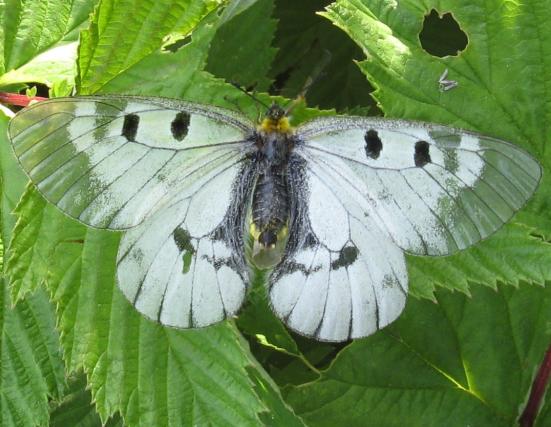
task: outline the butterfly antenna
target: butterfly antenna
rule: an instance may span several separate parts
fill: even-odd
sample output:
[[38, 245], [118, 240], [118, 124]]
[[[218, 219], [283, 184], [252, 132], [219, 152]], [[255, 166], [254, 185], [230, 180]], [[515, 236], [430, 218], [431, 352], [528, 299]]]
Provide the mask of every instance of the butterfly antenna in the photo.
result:
[[323, 71], [328, 64], [331, 60], [332, 56], [331, 52], [326, 49], [323, 52], [323, 56], [306, 80], [301, 90], [295, 99], [291, 101], [285, 109], [286, 116], [292, 111], [292, 109], [297, 105], [304, 100], [308, 91], [313, 84], [323, 75]]
[[261, 105], [267, 109], [271, 108], [265, 103], [258, 98], [253, 94], [246, 89], [242, 87], [242, 86], [235, 82], [230, 82], [233, 86], [248, 96], [256, 102], [256, 103]]

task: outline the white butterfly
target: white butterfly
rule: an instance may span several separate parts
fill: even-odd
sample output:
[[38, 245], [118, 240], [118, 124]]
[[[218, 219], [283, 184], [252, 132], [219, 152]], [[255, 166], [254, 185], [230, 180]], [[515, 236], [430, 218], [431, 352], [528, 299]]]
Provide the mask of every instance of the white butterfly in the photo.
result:
[[38, 103], [18, 113], [9, 124], [9, 136], [21, 165], [43, 196], [68, 215], [92, 227], [125, 231], [118, 253], [117, 270], [119, 288], [142, 314], [163, 324], [181, 328], [204, 327], [237, 313], [247, 292], [249, 271], [245, 255], [245, 238], [252, 228], [257, 256], [283, 248], [269, 280], [269, 296], [273, 310], [292, 330], [320, 340], [340, 341], [367, 336], [395, 320], [404, 308], [409, 284], [403, 252], [421, 255], [448, 255], [490, 236], [522, 206], [535, 190], [541, 177], [541, 168], [533, 158], [512, 144], [461, 130], [430, 124], [360, 117], [319, 117], [292, 130], [283, 109], [274, 104], [259, 127], [240, 114], [216, 107], [161, 98], [120, 96], [96, 96], [58, 99]]

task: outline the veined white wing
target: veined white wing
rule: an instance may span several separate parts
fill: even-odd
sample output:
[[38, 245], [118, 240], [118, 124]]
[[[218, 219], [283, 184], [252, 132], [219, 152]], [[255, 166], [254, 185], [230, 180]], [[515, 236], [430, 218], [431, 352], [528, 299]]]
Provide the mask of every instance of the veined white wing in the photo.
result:
[[290, 169], [302, 172], [289, 180], [302, 197], [293, 209], [288, 248], [283, 261], [275, 270], [270, 283], [270, 300], [275, 313], [294, 330], [321, 340], [339, 341], [366, 336], [392, 322], [403, 310], [407, 294], [407, 274], [403, 250], [422, 255], [446, 255], [465, 248], [493, 233], [519, 209], [535, 191], [541, 176], [540, 166], [531, 156], [513, 145], [476, 134], [442, 126], [394, 120], [383, 120], [354, 117], [337, 117], [314, 120], [298, 128], [295, 160], [300, 166]]
[[250, 144], [246, 142], [255, 126], [246, 119], [228, 110], [168, 99], [119, 96], [97, 96], [55, 99], [38, 103], [18, 113], [9, 124], [9, 136], [19, 162], [44, 197], [70, 216], [91, 226], [116, 230], [128, 229], [119, 247], [117, 272], [119, 287], [141, 313], [164, 324], [180, 327], [198, 327], [217, 322], [238, 311], [245, 294], [247, 269], [244, 262], [243, 245], [244, 218], [240, 207], [249, 190], [251, 167], [247, 168]]
[[425, 255], [447, 255], [466, 248], [495, 232], [519, 210], [533, 194], [541, 177], [541, 167], [531, 156], [516, 146], [496, 139], [444, 126], [395, 120], [385, 120], [354, 117], [337, 117], [315, 120], [297, 129], [297, 136], [304, 141], [301, 153], [326, 181], [331, 180], [339, 188], [346, 188], [355, 195], [345, 207], [358, 218], [369, 216], [401, 248], [411, 253]]
[[208, 326], [238, 312], [246, 293], [248, 280], [248, 270], [244, 255], [245, 210], [241, 208], [246, 202], [252, 169], [243, 164], [238, 170], [232, 165], [192, 193], [178, 198], [154, 213], [141, 224], [127, 231], [123, 236], [118, 252], [117, 271], [119, 286], [125, 295], [142, 314], [165, 325], [183, 328]]
[[64, 213], [91, 226], [112, 229], [124, 229], [137, 225], [154, 210], [183, 191], [193, 191], [203, 181], [203, 173], [214, 163], [222, 165], [242, 157], [247, 145], [243, 142], [255, 126], [246, 119], [228, 110], [164, 98], [117, 96], [95, 96], [54, 99], [38, 103], [20, 112], [10, 121], [8, 132], [16, 155], [23, 168], [45, 198], [60, 208]]
[[340, 341], [367, 336], [395, 320], [403, 310], [407, 296], [407, 274], [404, 254], [369, 216], [357, 217], [347, 209], [353, 202], [354, 193], [318, 173], [316, 165], [306, 159], [295, 156], [296, 165], [289, 167], [291, 191], [302, 196], [290, 198], [293, 202], [288, 244], [282, 263], [276, 267], [270, 281], [270, 302], [275, 313], [292, 329], [300, 333], [324, 341]]

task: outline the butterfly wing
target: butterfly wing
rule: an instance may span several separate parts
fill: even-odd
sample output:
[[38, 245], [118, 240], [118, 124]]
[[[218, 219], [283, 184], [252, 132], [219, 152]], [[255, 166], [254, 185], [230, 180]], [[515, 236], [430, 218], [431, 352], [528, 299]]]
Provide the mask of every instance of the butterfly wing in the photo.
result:
[[165, 325], [182, 328], [199, 327], [210, 325], [236, 313], [240, 307], [246, 293], [248, 271], [243, 252], [246, 212], [243, 208], [252, 188], [254, 169], [244, 161], [238, 167], [232, 166], [219, 171], [195, 191], [178, 198], [168, 205], [156, 211], [141, 224], [127, 231], [123, 236], [118, 252], [117, 271], [119, 286], [128, 299], [144, 315]]
[[245, 145], [244, 141], [254, 127], [247, 119], [227, 110], [169, 99], [120, 96], [62, 98], [41, 102], [21, 111], [9, 123], [8, 134], [19, 162], [43, 196], [68, 215], [90, 226], [113, 229], [125, 229], [137, 225], [153, 211], [182, 191], [191, 191], [201, 184], [203, 172], [215, 163], [221, 165], [233, 162], [241, 156]]
[[327, 341], [341, 341], [368, 335], [393, 321], [403, 310], [407, 294], [407, 274], [403, 250], [422, 255], [446, 255], [465, 248], [493, 233], [519, 209], [535, 191], [541, 176], [541, 169], [533, 158], [513, 145], [471, 133], [440, 126], [399, 121], [348, 117], [317, 119], [297, 129], [296, 162], [289, 168], [293, 199], [304, 201], [293, 207], [289, 243], [282, 262], [275, 270], [270, 283], [270, 300], [275, 313], [293, 329], [303, 334]]
[[305, 141], [301, 152], [326, 180], [333, 180], [341, 187], [348, 188], [357, 196], [347, 209], [359, 216], [369, 215], [393, 240], [399, 247], [413, 254], [428, 255], [447, 255], [466, 248], [493, 233], [512, 217], [533, 194], [541, 178], [541, 169], [536, 160], [516, 146], [499, 140], [448, 127], [412, 122], [348, 117], [314, 120], [298, 130], [299, 137]]
[[118, 96], [60, 98], [39, 103], [19, 112], [9, 124], [9, 136], [20, 163], [40, 192], [66, 214], [91, 226], [116, 230], [128, 229], [121, 239], [117, 261], [117, 276], [120, 289], [135, 307], [146, 316], [167, 325], [188, 328], [208, 325], [236, 313], [245, 295], [247, 270], [243, 255], [244, 204], [252, 185], [251, 168], [247, 159], [251, 144], [246, 141], [255, 128], [247, 119], [226, 110], [168, 99]]
[[324, 341], [340, 341], [367, 336], [396, 319], [403, 309], [407, 295], [407, 273], [403, 251], [367, 216], [358, 217], [347, 209], [356, 195], [352, 192], [345, 192], [331, 179], [319, 173], [316, 165], [297, 154], [288, 171], [292, 205], [289, 238], [283, 260], [275, 269], [270, 280], [270, 299], [273, 310], [290, 328], [302, 334]]

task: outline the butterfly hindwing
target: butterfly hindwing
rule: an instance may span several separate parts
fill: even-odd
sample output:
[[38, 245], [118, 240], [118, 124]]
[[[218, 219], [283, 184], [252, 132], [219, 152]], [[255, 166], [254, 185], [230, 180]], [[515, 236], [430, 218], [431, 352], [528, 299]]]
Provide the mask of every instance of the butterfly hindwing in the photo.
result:
[[392, 322], [402, 312], [407, 296], [407, 273], [403, 251], [368, 217], [358, 218], [348, 210], [349, 201], [345, 188], [330, 180], [325, 180], [318, 175], [316, 165], [304, 158], [291, 164], [289, 171], [293, 204], [287, 250], [281, 263], [275, 269], [270, 281], [270, 299], [273, 310], [290, 328], [302, 334], [324, 341], [343, 341], [368, 335]]
[[195, 191], [159, 209], [138, 226], [126, 231], [122, 238], [118, 253], [117, 272], [119, 286], [125, 295], [142, 314], [165, 325], [183, 328], [202, 327], [218, 322], [236, 313], [243, 301], [247, 287], [247, 269], [243, 252], [243, 234], [245, 226], [244, 210], [238, 209], [251, 186], [241, 163], [227, 168], [218, 170]]
[[154, 210], [183, 191], [192, 190], [195, 181], [200, 182], [205, 167], [213, 163], [231, 163], [240, 158], [245, 147], [244, 140], [254, 127], [245, 119], [231, 111], [168, 99], [113, 96], [64, 98], [41, 102], [22, 111], [10, 122], [9, 135], [19, 162], [43, 195], [68, 215], [89, 225], [101, 228], [124, 229], [137, 225]]

